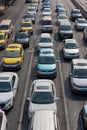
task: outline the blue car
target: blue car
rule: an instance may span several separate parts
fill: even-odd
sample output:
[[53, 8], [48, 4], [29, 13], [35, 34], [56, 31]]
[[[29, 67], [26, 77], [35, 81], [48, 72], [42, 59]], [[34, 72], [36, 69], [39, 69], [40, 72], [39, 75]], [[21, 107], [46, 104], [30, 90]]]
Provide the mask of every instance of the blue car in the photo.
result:
[[49, 77], [56, 77], [57, 73], [57, 69], [55, 57], [54, 53], [40, 53], [38, 57], [37, 71], [37, 76], [42, 77], [48, 78]]

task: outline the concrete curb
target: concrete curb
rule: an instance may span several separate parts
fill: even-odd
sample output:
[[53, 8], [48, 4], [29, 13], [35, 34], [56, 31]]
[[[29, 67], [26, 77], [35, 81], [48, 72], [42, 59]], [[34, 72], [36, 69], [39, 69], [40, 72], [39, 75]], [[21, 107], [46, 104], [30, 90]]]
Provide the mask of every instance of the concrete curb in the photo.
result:
[[87, 19], [87, 11], [84, 7], [80, 2], [76, 0], [72, 0], [73, 3], [76, 7], [80, 9], [84, 17]]

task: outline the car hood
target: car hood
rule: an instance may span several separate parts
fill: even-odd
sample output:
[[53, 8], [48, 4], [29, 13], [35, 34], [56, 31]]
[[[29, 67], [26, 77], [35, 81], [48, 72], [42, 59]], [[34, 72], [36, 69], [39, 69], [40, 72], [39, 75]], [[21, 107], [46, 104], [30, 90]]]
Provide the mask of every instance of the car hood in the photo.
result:
[[71, 14], [74, 16], [83, 16], [80, 14]]
[[47, 110], [45, 109], [49, 110], [53, 110], [56, 111], [57, 110], [56, 103], [48, 104], [35, 104], [30, 102], [30, 108], [32, 112], [36, 110], [40, 110], [44, 109]]
[[85, 87], [86, 86], [87, 88], [87, 77], [86, 79], [82, 78], [73, 78], [73, 83], [78, 86], [84, 86]]
[[[4, 63], [9, 64], [14, 64], [20, 61], [20, 58], [4, 58], [3, 61]], [[14, 60], [13, 61], [13, 59], [14, 59]]]
[[73, 54], [74, 53], [78, 53], [80, 51], [77, 49], [64, 49], [64, 52], [67, 53]]
[[38, 69], [42, 70], [46, 70], [44, 71], [49, 70], [47, 71], [52, 70], [56, 68], [56, 64], [48, 64], [50, 65], [46, 64], [38, 64]]
[[4, 93], [0, 93], [0, 102], [3, 102], [8, 100], [12, 98], [13, 96], [12, 92], [6, 92]]
[[40, 43], [39, 41], [38, 46], [41, 47], [52, 47], [53, 45], [53, 43], [49, 43], [51, 42], [47, 43], [46, 42], [44, 43]]

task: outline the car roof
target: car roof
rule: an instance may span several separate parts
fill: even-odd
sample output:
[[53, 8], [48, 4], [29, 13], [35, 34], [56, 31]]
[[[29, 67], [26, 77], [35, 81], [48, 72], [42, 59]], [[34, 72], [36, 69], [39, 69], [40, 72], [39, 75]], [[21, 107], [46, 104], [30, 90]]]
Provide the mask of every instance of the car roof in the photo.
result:
[[16, 73], [14, 72], [1, 72], [0, 75], [0, 83], [2, 81], [6, 82], [7, 81], [11, 81], [12, 75]]
[[[54, 112], [56, 111], [48, 110], [37, 110], [36, 112], [35, 110], [34, 116], [33, 129], [34, 130], [52, 130], [50, 129], [55, 130], [55, 126], [54, 117]], [[56, 120], [56, 119], [55, 118], [55, 120]]]
[[60, 23], [60, 26], [65, 25], [70, 25], [71, 26], [70, 22], [69, 21], [69, 20], [65, 21], [61, 21]]
[[39, 37], [50, 37], [52, 36], [48, 33], [41, 33], [41, 36]]
[[41, 50], [40, 48], [40, 53], [48, 54], [49, 53], [54, 53], [54, 50], [51, 48], [42, 48]]
[[34, 91], [52, 91], [52, 85], [54, 85], [53, 81], [52, 80], [42, 79], [37, 79], [39, 80], [35, 80], [33, 81], [34, 85]]
[[87, 70], [87, 60], [85, 59], [74, 59], [72, 61], [75, 69], [76, 68], [86, 68]]
[[40, 52], [39, 57], [47, 56], [48, 57], [55, 57], [54, 53], [47, 53], [43, 54], [45, 53], [41, 53]]

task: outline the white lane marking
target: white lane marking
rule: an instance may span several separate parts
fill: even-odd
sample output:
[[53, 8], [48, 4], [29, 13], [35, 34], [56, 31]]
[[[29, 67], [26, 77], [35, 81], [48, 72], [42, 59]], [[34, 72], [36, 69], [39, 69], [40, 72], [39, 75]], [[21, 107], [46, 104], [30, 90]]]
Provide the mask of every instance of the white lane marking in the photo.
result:
[[24, 94], [23, 99], [21, 110], [19, 121], [18, 128], [17, 130], [21, 130], [22, 123], [23, 115], [24, 107], [26, 99], [27, 92], [29, 79], [32, 65], [33, 56], [33, 52], [32, 52], [30, 60], [30, 65], [29, 70], [27, 76], [27, 80], [26, 81]]

